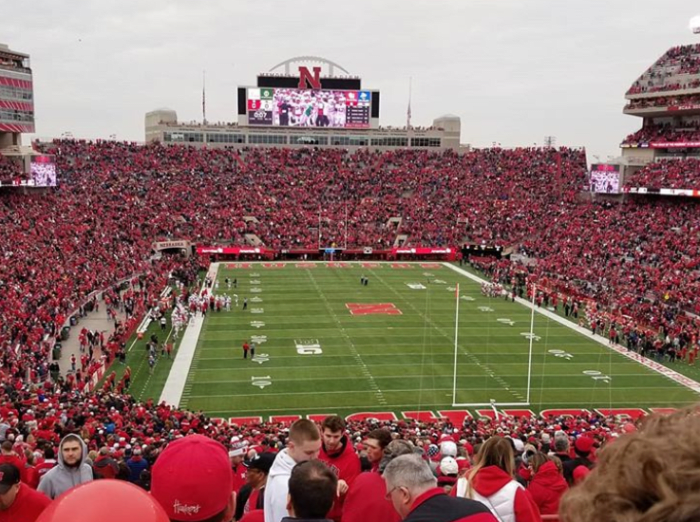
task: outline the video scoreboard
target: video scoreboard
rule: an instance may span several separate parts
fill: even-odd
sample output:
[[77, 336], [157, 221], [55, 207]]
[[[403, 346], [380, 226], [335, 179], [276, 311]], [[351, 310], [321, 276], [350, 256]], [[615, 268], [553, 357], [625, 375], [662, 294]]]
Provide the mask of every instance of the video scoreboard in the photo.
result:
[[246, 92], [248, 125], [263, 125], [291, 127], [367, 128], [370, 126], [372, 93], [366, 90], [320, 90], [285, 88], [252, 87]]

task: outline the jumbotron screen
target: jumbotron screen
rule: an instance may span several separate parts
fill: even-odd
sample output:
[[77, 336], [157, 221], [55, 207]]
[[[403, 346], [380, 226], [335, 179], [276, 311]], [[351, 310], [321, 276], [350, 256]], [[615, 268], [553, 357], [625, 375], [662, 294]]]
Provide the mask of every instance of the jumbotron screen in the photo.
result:
[[602, 164], [594, 164], [591, 166], [590, 177], [590, 186], [591, 192], [598, 193], [606, 193], [615, 194], [620, 193], [620, 165]]
[[370, 124], [371, 102], [371, 91], [317, 90], [305, 90], [285, 88], [247, 88], [247, 112], [249, 125], [257, 125], [295, 127], [363, 128], [368, 128]]
[[38, 187], [55, 187], [57, 184], [57, 172], [56, 165], [52, 156], [40, 156], [32, 157], [30, 169], [30, 185]]

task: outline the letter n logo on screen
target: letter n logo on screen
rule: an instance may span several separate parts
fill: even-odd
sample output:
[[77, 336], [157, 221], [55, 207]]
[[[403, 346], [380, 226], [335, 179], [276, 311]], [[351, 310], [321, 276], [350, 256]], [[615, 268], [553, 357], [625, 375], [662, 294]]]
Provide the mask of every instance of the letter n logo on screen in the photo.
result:
[[307, 66], [300, 66], [299, 69], [300, 76], [298, 88], [303, 90], [308, 88], [314, 90], [318, 90], [322, 89], [321, 84], [320, 76], [321, 72], [321, 67], [317, 66], [313, 66], [313, 76]]

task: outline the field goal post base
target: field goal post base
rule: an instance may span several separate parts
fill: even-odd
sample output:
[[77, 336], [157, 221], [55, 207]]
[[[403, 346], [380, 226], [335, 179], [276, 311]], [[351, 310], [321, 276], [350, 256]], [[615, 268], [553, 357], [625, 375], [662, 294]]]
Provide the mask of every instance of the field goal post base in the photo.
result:
[[454, 408], [462, 407], [460, 408], [471, 407], [484, 407], [488, 408], [495, 407], [528, 407], [532, 404], [528, 402], [509, 403], [499, 402], [489, 402], [487, 403], [453, 403], [452, 406]]

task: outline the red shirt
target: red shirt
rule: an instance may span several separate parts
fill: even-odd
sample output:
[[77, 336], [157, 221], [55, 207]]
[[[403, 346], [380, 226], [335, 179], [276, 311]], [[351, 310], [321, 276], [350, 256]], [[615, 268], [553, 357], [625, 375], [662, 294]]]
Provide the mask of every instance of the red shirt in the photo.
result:
[[47, 496], [20, 483], [19, 491], [13, 503], [7, 510], [0, 510], [0, 522], [34, 522], [44, 510], [52, 501]]
[[241, 464], [238, 465], [232, 468], [233, 474], [233, 491], [238, 493], [243, 485], [245, 485], [246, 481], [246, 474], [247, 468]]
[[400, 522], [401, 518], [394, 508], [392, 502], [386, 499], [386, 484], [379, 472], [364, 472], [357, 477], [349, 489], [343, 506], [342, 517], [342, 522]]
[[[336, 453], [328, 453], [323, 445], [322, 446], [318, 459], [327, 464], [330, 469], [335, 473], [339, 480], [344, 480], [348, 485], [350, 489], [355, 479], [361, 473], [361, 468], [359, 458], [355, 452], [353, 447], [347, 436], [343, 436], [341, 450]], [[341, 496], [335, 502], [330, 512], [326, 517], [337, 522], [341, 519], [343, 504], [345, 500], [345, 496]]]
[[240, 522], [264, 522], [264, 511], [260, 509], [258, 510], [253, 510], [246, 514], [241, 518]]

